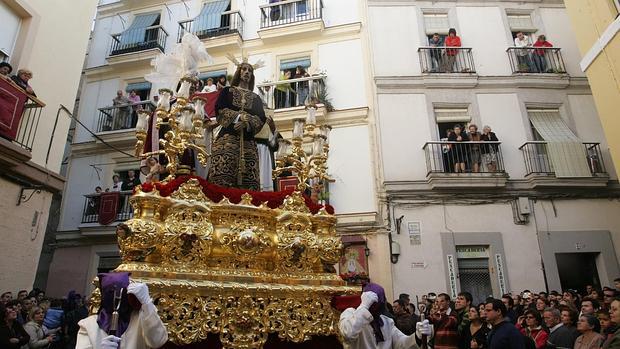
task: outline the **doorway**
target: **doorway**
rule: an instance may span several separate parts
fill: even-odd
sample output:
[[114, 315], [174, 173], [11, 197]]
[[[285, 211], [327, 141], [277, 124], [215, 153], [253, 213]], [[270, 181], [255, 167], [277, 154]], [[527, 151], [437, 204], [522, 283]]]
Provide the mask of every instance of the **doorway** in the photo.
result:
[[583, 293], [585, 290], [586, 285], [592, 285], [596, 289], [600, 289], [601, 287], [598, 270], [596, 264], [596, 259], [599, 253], [555, 253], [559, 276], [562, 290], [573, 289]]

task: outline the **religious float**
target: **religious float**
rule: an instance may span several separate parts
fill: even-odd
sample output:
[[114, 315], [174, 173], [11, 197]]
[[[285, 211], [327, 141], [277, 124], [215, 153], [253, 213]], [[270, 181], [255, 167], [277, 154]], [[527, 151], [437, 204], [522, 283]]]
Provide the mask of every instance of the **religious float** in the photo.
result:
[[[136, 155], [141, 158], [163, 155], [167, 161], [166, 170], [169, 175], [158, 182], [141, 184], [130, 199], [134, 211], [133, 218], [125, 222], [127, 229], [117, 229], [122, 263], [115, 271], [130, 272], [132, 280], [146, 283], [169, 334], [169, 348], [253, 348], [338, 347], [338, 312], [330, 304], [335, 296], [357, 294], [360, 288], [347, 286], [332, 267], [341, 258], [342, 242], [336, 231], [336, 219], [332, 208], [314, 203], [304, 192], [310, 182], [327, 179], [327, 163], [329, 127], [317, 125], [313, 106], [307, 107], [308, 117], [304, 120], [295, 120], [292, 140], [281, 140], [274, 177], [285, 171], [298, 178], [296, 187], [284, 191], [262, 192], [217, 186], [200, 177], [191, 175], [182, 160], [190, 148], [199, 162], [206, 166], [210, 155], [203, 137], [207, 129], [204, 108], [206, 101], [199, 96], [190, 96], [190, 86], [195, 82], [190, 67], [200, 61], [190, 48], [180, 48], [176, 53], [181, 69], [170, 75], [182, 74], [176, 94], [171, 89], [159, 89], [158, 107], [152, 115], [144, 110], [138, 112]], [[165, 129], [158, 150], [146, 152], [144, 148], [152, 128]], [[167, 57], [161, 57], [157, 63], [161, 65]]]

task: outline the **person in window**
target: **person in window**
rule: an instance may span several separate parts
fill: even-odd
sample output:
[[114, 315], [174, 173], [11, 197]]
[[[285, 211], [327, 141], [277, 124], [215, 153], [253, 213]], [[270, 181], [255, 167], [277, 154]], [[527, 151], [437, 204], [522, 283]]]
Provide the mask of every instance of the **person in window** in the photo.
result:
[[26, 69], [18, 69], [17, 74], [12, 76], [11, 78], [18, 86], [24, 90], [30, 95], [36, 97], [36, 93], [35, 95], [33, 88], [28, 84], [28, 82], [33, 76], [33, 74], [30, 70]]
[[[498, 144], [490, 144], [482, 147], [481, 148], [483, 162], [486, 167], [488, 172], [495, 172], [497, 169], [497, 154]], [[490, 126], [486, 125], [483, 128], [483, 132], [481, 136], [480, 135], [480, 140], [484, 142], [497, 142], [499, 141], [496, 135], [492, 130]]]
[[125, 96], [122, 90], [118, 90], [116, 97], [113, 98], [113, 106], [118, 108], [113, 109], [113, 114], [107, 117], [112, 118], [112, 123], [112, 130], [117, 130], [125, 128], [128, 122], [129, 116], [131, 110], [130, 106], [131, 102], [127, 96]]
[[[275, 94], [276, 109], [285, 108], [290, 108], [290, 103], [289, 94], [293, 91], [289, 83], [278, 83], [275, 90], [276, 96]], [[291, 77], [291, 70], [286, 70], [280, 75], [279, 81], [289, 80]]]
[[[532, 65], [530, 57], [529, 50], [525, 49], [518, 50], [514, 50], [517, 58], [518, 68], [518, 72], [523, 72], [521, 73], [532, 71], [531, 67]], [[517, 32], [516, 36], [514, 40], [515, 47], [521, 48], [530, 47], [532, 46], [529, 36], [525, 36], [523, 32]]]
[[[459, 50], [455, 49], [446, 49], [445, 70], [447, 72], [456, 72], [460, 71], [458, 63], [456, 61]], [[457, 36], [456, 30], [450, 27], [448, 36], [445, 40], [445, 47], [461, 47], [461, 40], [459, 36]], [[457, 63], [456, 68], [454, 63]]]
[[127, 174], [128, 178], [123, 182], [122, 187], [122, 191], [133, 191], [133, 189], [137, 186], [141, 184], [141, 182], [139, 178], [135, 175], [135, 171], [133, 170], [129, 170]]
[[5, 62], [0, 62], [0, 77], [3, 77], [8, 78], [13, 69], [11, 65], [9, 63]]
[[216, 86], [217, 90], [220, 90], [227, 86], [227, 79], [225, 75], [221, 75], [218, 79]]
[[141, 99], [140, 97], [135, 90], [131, 90], [130, 94], [128, 98], [131, 103], [132, 105], [133, 103], [132, 110], [132, 118], [128, 121], [127, 128], [132, 128], [137, 122], [137, 111], [143, 108], [142, 107], [141, 103], [140, 105]]
[[[305, 102], [308, 95], [309, 87], [308, 81], [301, 81], [296, 83], [297, 101], [296, 106], [304, 106]], [[293, 77], [294, 79], [298, 79], [310, 76], [302, 66], [298, 65], [296, 68], [295, 74]]]
[[114, 192], [120, 192], [122, 189], [123, 184], [121, 180], [120, 181], [120, 177], [118, 174], [114, 174], [113, 177], [113, 184], [111, 188], [111, 191]]
[[[537, 72], [542, 73], [548, 72], [547, 71], [546, 53], [550, 51], [543, 49], [535, 49], [533, 55], [534, 66]], [[537, 41], [533, 45], [533, 47], [554, 47], [551, 43], [547, 41], [545, 35], [542, 34], [538, 36]]]
[[445, 44], [444, 43], [441, 37], [438, 33], [434, 33], [432, 37], [429, 41], [429, 46], [438, 48], [430, 50], [431, 64], [431, 72], [439, 72], [442, 66], [442, 51], [441, 47]]
[[215, 92], [219, 89], [218, 88], [213, 82], [213, 78], [208, 78], [206, 82], [206, 84], [202, 90], [203, 93], [210, 93]]
[[[452, 148], [451, 155], [453, 159], [455, 172], [457, 173], [461, 172], [465, 172], [466, 166], [466, 160], [468, 151], [467, 144], [452, 144]], [[455, 125], [453, 129], [453, 133], [449, 135], [448, 141], [453, 142], [466, 142], [469, 140], [466, 134], [462, 132], [462, 127], [459, 125]]]

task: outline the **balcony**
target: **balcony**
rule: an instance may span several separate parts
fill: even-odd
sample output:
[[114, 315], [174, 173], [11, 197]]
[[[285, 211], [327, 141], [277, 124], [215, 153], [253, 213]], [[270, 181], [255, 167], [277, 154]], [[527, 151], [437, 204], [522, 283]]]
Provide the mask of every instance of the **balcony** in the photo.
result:
[[131, 29], [119, 34], [112, 35], [112, 42], [107, 60], [112, 64], [118, 63], [133, 62], [152, 59], [161, 52], [165, 52], [165, 47], [168, 34], [164, 28], [160, 25], [156, 25], [145, 28], [141, 28]]
[[[99, 224], [100, 194], [95, 193], [84, 195], [85, 199], [81, 223], [84, 224], [94, 223]], [[131, 197], [133, 191], [124, 191], [120, 192], [120, 196], [117, 213], [114, 222], [123, 222], [133, 217], [133, 210], [129, 202], [129, 198]]]
[[418, 52], [422, 71], [423, 74], [475, 74], [476, 72], [471, 48], [463, 47], [447, 47], [422, 47], [418, 48]]
[[444, 189], [470, 187], [492, 188], [505, 187], [508, 175], [505, 171], [501, 148], [501, 142], [465, 142], [433, 141], [426, 143], [423, 147], [425, 154], [427, 170], [427, 179], [432, 188], [440, 188]]
[[506, 51], [508, 55], [513, 74], [520, 74], [524, 73], [529, 74], [567, 74], [561, 53], [561, 49], [552, 47], [528, 47], [524, 48], [510, 47]]
[[97, 142], [101, 140], [113, 145], [123, 147], [131, 147], [135, 142], [135, 135], [133, 132], [137, 122], [137, 110], [144, 109], [154, 113], [156, 106], [152, 101], [143, 101], [135, 104], [120, 106], [113, 106], [100, 108], [98, 117], [96, 129], [98, 137]]
[[324, 30], [324, 25], [322, 17], [323, 5], [322, 0], [285, 0], [258, 6], [261, 12], [261, 17], [260, 30], [257, 32], [262, 40], [279, 39], [285, 37], [289, 39], [298, 39], [317, 34]]
[[590, 174], [589, 176], [573, 177], [557, 177], [554, 169], [553, 160], [550, 155], [549, 143], [542, 141], [532, 141], [526, 143], [519, 148], [523, 155], [526, 168], [526, 177], [532, 187], [582, 186], [589, 187], [605, 186], [609, 180], [609, 176], [606, 171], [599, 143], [583, 143], [583, 152], [568, 158], [559, 159], [556, 161], [569, 161], [573, 164], [580, 164], [586, 166]]
[[256, 85], [261, 96], [269, 109], [280, 110], [299, 107], [303, 107], [307, 104], [314, 104], [321, 103], [331, 110], [331, 106], [325, 95], [325, 83], [326, 75], [321, 74], [319, 75], [294, 79], [282, 80], [275, 82], [267, 82]]
[[243, 35], [244, 19], [239, 11], [227, 11], [222, 13], [219, 27], [208, 29], [202, 29], [206, 26], [198, 19], [188, 20], [179, 22], [179, 26], [177, 42], [181, 42], [182, 37], [187, 33], [193, 33], [204, 42], [207, 49], [212, 49], [216, 48], [223, 49], [229, 49], [235, 46], [240, 47]]
[[35, 139], [38, 126], [42, 110], [45, 105], [44, 103], [34, 97], [29, 96], [24, 106], [24, 108], [17, 133], [12, 142], [31, 153], [33, 145]]

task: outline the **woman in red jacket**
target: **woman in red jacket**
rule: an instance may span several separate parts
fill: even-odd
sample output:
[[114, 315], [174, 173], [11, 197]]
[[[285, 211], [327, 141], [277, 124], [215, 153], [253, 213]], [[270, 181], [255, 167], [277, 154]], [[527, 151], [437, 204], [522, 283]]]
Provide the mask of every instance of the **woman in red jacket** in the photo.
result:
[[[551, 52], [545, 49], [534, 49], [533, 59], [536, 70], [540, 73], [545, 73], [547, 70], [546, 54]], [[533, 47], [554, 47], [551, 43], [547, 41], [545, 35], [538, 35], [537, 41], [533, 45]]]
[[[459, 50], [455, 49], [450, 49], [446, 48], [446, 65], [444, 70], [447, 72], [458, 72], [462, 69], [459, 69], [459, 65], [458, 62], [455, 68], [454, 66]], [[455, 28], [450, 28], [448, 36], [446, 38], [444, 43], [446, 47], [461, 47], [461, 40], [459, 36], [457, 36]]]
[[517, 322], [516, 326], [523, 335], [528, 337], [532, 339], [535, 343], [536, 349], [542, 349], [546, 347], [547, 337], [548, 339], [548, 334], [541, 326], [542, 322], [542, 318], [539, 312], [534, 309], [528, 309], [525, 313]]

